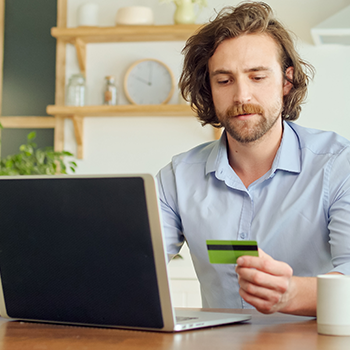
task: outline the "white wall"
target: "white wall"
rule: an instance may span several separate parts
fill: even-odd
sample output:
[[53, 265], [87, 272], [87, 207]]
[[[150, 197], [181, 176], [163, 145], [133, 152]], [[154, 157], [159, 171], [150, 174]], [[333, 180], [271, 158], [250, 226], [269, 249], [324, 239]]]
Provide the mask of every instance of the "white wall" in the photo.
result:
[[301, 56], [314, 65], [316, 72], [314, 80], [310, 85], [307, 102], [302, 108], [302, 113], [298, 121], [299, 124], [309, 127], [334, 131], [349, 139], [350, 139], [350, 87], [348, 82], [350, 77], [350, 46], [333, 45], [316, 47], [308, 44], [303, 44], [300, 50]]
[[[172, 155], [182, 152], [200, 143], [210, 141], [213, 137], [212, 129], [208, 127], [202, 128], [194, 117], [123, 117], [85, 117], [84, 143], [84, 159], [77, 161], [78, 165], [77, 174], [106, 173], [121, 173], [148, 172], [154, 174], [171, 160]], [[298, 44], [301, 55], [316, 67], [317, 74], [310, 87], [308, 101], [298, 122], [302, 125], [323, 129], [333, 130], [350, 139], [350, 90], [348, 82], [350, 75], [350, 47], [332, 46], [315, 47], [310, 40], [310, 28], [347, 5], [350, 1], [340, 0], [327, 1], [321, 0], [276, 0], [268, 1], [282, 21], [301, 38]], [[89, 44], [87, 50], [87, 69], [88, 105], [100, 104], [104, 77], [111, 74], [116, 76], [120, 90], [120, 103], [127, 103], [122, 90], [122, 81], [126, 70], [131, 63], [142, 58], [158, 58], [170, 66], [177, 80], [180, 74], [182, 57], [180, 52], [184, 42], [136, 43]], [[160, 4], [158, 0], [88, 0], [100, 4], [100, 25], [105, 26], [114, 26], [114, 17], [119, 7], [134, 5], [145, 5], [153, 8], [156, 24], [172, 24], [174, 4]], [[240, 1], [208, 0], [208, 7], [200, 12], [197, 22], [202, 24], [215, 15], [215, 9], [219, 10], [225, 5], [235, 5]], [[67, 55], [67, 78], [79, 70], [74, 48], [68, 44]], [[64, 149], [76, 152], [76, 146], [72, 124], [66, 120]], [[77, 7], [87, 0], [68, 0], [68, 27], [75, 27]], [[170, 103], [177, 103], [178, 95], [176, 91]]]

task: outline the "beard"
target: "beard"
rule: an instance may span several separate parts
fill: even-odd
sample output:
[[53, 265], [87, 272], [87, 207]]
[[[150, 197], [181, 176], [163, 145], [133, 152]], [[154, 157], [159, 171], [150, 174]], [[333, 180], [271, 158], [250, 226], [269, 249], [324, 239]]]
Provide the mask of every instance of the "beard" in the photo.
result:
[[[275, 106], [273, 106], [266, 112], [260, 105], [254, 104], [236, 104], [231, 106], [222, 114], [216, 111], [219, 121], [226, 131], [232, 138], [241, 143], [248, 143], [256, 141], [266, 134], [275, 124], [281, 115], [282, 109], [282, 103], [278, 101]], [[245, 114], [253, 114], [258, 115], [246, 120], [239, 120], [236, 116]]]

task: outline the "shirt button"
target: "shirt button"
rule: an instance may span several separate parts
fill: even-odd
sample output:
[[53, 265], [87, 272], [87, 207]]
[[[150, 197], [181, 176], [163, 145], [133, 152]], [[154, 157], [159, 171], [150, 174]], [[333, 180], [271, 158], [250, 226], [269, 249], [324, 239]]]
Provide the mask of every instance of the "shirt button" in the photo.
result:
[[242, 232], [243, 233], [239, 233], [241, 234], [239, 235], [241, 239], [245, 239], [247, 236], [247, 234]]

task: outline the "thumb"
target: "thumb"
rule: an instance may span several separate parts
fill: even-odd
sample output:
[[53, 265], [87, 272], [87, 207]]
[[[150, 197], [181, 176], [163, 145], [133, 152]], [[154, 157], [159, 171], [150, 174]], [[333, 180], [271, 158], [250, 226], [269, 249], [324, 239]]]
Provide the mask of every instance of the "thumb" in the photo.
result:
[[258, 247], [259, 257], [265, 259], [273, 260], [273, 258], [262, 250], [263, 249], [259, 248]]

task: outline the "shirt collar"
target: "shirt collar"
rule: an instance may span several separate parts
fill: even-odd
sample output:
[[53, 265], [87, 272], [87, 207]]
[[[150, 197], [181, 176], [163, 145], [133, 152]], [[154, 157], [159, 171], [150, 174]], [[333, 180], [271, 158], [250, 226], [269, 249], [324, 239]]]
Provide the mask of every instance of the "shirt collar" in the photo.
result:
[[224, 130], [219, 140], [216, 141], [212, 150], [211, 151], [207, 160], [206, 167], [206, 174], [213, 172], [219, 169], [220, 165], [224, 163], [228, 165], [227, 148], [227, 142], [226, 133]]
[[297, 135], [288, 122], [284, 121], [283, 124], [283, 135], [280, 146], [276, 155], [271, 169], [273, 174], [277, 169], [295, 173], [300, 173], [301, 169], [301, 160], [300, 147], [299, 140]]
[[[282, 170], [295, 173], [300, 173], [301, 170], [300, 147], [298, 136], [288, 123], [284, 121], [283, 123], [284, 129], [281, 143], [274, 160], [271, 170], [271, 174], [278, 170]], [[229, 166], [227, 154], [227, 143], [226, 132], [224, 131], [218, 141], [216, 141], [212, 150], [209, 155], [206, 165], [206, 174], [216, 171], [220, 168]]]

